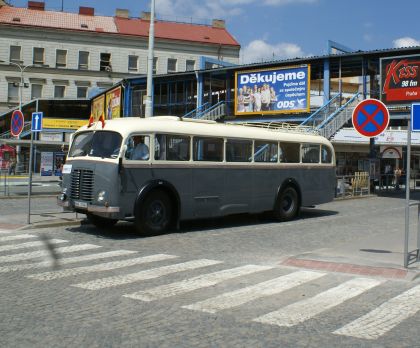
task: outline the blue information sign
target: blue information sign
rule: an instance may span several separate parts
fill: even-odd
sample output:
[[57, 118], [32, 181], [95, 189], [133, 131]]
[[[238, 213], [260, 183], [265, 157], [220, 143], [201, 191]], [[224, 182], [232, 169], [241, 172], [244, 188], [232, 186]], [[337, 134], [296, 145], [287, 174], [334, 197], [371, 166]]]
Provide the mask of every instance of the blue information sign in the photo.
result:
[[32, 114], [32, 126], [31, 128], [32, 132], [38, 132], [42, 131], [42, 128], [43, 112], [35, 112], [33, 113]]
[[412, 104], [411, 111], [411, 127], [412, 131], [419, 132], [420, 130], [420, 104], [416, 103], [417, 104]]

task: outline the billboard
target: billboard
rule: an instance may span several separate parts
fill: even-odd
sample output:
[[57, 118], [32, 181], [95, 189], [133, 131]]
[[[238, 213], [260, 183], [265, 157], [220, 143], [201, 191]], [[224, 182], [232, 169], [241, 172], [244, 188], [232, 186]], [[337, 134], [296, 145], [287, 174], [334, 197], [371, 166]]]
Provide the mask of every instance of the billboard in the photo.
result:
[[106, 119], [120, 118], [121, 104], [121, 87], [118, 87], [106, 93]]
[[93, 99], [92, 103], [91, 112], [91, 117], [93, 117], [93, 122], [97, 122], [102, 117], [103, 120], [104, 118], [104, 113], [105, 95], [103, 94]]
[[380, 67], [381, 71], [381, 99], [385, 104], [394, 103], [410, 103], [414, 101], [420, 101], [420, 82], [419, 78], [420, 62], [420, 55], [415, 56], [404, 56], [388, 58], [382, 58]]
[[276, 68], [260, 70], [240, 71], [235, 73], [235, 116], [270, 114], [308, 112], [310, 108], [310, 65], [282, 68]]

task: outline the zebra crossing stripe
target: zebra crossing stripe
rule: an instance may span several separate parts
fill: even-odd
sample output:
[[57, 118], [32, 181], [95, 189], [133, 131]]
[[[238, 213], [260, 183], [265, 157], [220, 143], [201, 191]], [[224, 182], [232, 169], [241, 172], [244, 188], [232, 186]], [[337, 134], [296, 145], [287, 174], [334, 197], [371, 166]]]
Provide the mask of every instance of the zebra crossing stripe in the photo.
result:
[[359, 295], [368, 290], [382, 283], [382, 281], [364, 278], [355, 278], [319, 294], [311, 298], [291, 304], [279, 310], [264, 315], [253, 320], [253, 321], [273, 325], [291, 327], [307, 320], [352, 298]]
[[6, 236], [0, 237], [0, 242], [12, 241], [16, 240], [27, 239], [34, 238], [38, 237], [36, 235], [26, 234], [20, 234], [16, 235]]
[[29, 275], [26, 277], [40, 280], [44, 280], [44, 281], [62, 278], [77, 275], [95, 272], [98, 272], [111, 270], [147, 263], [171, 259], [176, 258], [177, 256], [162, 254], [157, 254], [148, 256], [135, 258], [126, 260], [104, 263], [96, 265], [79, 267], [61, 270], [46, 272], [37, 274]]
[[[46, 250], [41, 250], [39, 251], [31, 252], [15, 254], [12, 255], [0, 256], [0, 263], [5, 262], [3, 263], [12, 262], [26, 260], [36, 258], [44, 257], [50, 254]], [[87, 244], [82, 244], [80, 245], [69, 246], [56, 248], [55, 249], [56, 254], [65, 253], [95, 249], [101, 247], [97, 245]]]
[[[42, 241], [36, 241], [34, 242], [30, 242], [18, 244], [0, 246], [0, 252], [27, 248], [36, 247], [45, 245], [46, 244]], [[56, 244], [64, 243], [68, 242], [67, 240], [55, 239], [51, 239], [50, 242]]]
[[402, 322], [404, 320], [412, 316], [418, 312], [420, 308], [420, 285], [415, 287], [384, 303], [380, 306], [363, 316], [333, 332], [335, 334], [355, 337], [365, 339], [369, 339], [373, 340], [378, 338], [386, 333]]
[[205, 267], [222, 263], [222, 261], [209, 260], [205, 259], [200, 259], [186, 262], [152, 269], [129, 274], [126, 275], [109, 277], [87, 282], [73, 285], [73, 286], [85, 289], [94, 290], [122, 285], [144, 280], [152, 279], [178, 272], [196, 269], [198, 268]]
[[[68, 264], [80, 262], [92, 260], [95, 260], [120, 256], [132, 254], [138, 251], [118, 250], [116, 251], [112, 251], [73, 257], [63, 258], [59, 258], [59, 265], [63, 265]], [[49, 261], [43, 261], [39, 262], [14, 265], [0, 267], [0, 273], [5, 273], [9, 272], [48, 267], [52, 266], [52, 263]]]
[[19, 233], [18, 231], [14, 230], [0, 230], [0, 235], [10, 234], [14, 234]]
[[122, 295], [125, 297], [145, 301], [151, 301], [173, 296], [202, 288], [213, 286], [223, 281], [261, 271], [263, 271], [273, 268], [267, 266], [248, 265], [234, 268], [206, 274], [176, 282], [141, 291], [132, 294]]
[[317, 279], [326, 275], [325, 273], [306, 271], [299, 271], [251, 286], [225, 293], [221, 295], [188, 305], [181, 307], [188, 309], [201, 311], [209, 313], [215, 313], [221, 310], [239, 306], [254, 300], [264, 297], [280, 293], [313, 280]]

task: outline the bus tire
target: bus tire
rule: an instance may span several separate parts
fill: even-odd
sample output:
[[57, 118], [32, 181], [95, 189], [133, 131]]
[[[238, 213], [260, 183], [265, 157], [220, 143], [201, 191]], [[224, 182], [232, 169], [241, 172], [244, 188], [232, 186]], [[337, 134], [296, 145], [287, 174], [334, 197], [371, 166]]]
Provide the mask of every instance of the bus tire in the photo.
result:
[[277, 220], [282, 221], [289, 221], [294, 219], [298, 214], [300, 209], [299, 202], [299, 196], [297, 190], [292, 186], [286, 186], [280, 193], [277, 200], [274, 212], [274, 216]]
[[99, 228], [105, 228], [114, 226], [118, 221], [117, 219], [113, 219], [105, 218], [100, 216], [94, 215], [90, 213], [87, 213], [86, 215], [89, 222]]
[[167, 230], [171, 223], [173, 215], [173, 209], [170, 197], [163, 190], [154, 190], [148, 194], [138, 208], [135, 215], [135, 226], [138, 232], [142, 234], [161, 234]]

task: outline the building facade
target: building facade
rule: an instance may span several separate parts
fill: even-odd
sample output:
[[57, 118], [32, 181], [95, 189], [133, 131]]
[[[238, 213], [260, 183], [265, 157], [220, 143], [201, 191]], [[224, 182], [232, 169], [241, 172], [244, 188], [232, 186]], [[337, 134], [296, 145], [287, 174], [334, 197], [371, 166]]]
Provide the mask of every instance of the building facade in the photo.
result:
[[[80, 7], [78, 13], [47, 11], [43, 2], [29, 1], [27, 9], [8, 6], [4, 1], [0, 1], [0, 71], [0, 114], [36, 98], [60, 98], [85, 99], [101, 90], [108, 88], [125, 77], [132, 75], [143, 75], [147, 73], [148, 30], [150, 23], [150, 14], [146, 12], [142, 13], [140, 18], [131, 18], [128, 10], [117, 9], [114, 17], [96, 16], [94, 8]], [[200, 58], [205, 57], [234, 64], [238, 64], [240, 46], [234, 38], [228, 33], [222, 20], [213, 20], [213, 25], [205, 25], [160, 21], [155, 22], [154, 74], [164, 74], [200, 69]]]

